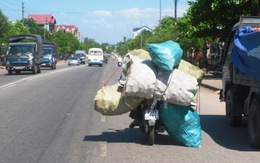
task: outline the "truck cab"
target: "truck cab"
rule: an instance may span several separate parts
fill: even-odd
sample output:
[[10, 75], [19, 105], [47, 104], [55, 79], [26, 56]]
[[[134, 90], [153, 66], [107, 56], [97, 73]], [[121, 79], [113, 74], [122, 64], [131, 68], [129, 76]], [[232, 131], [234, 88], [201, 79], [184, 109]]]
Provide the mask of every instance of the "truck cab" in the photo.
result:
[[[242, 117], [248, 117], [248, 130], [249, 142], [252, 147], [256, 148], [260, 148], [260, 79], [260, 66], [260, 58], [256, 58], [258, 56], [260, 57], [260, 31], [258, 31], [260, 24], [260, 17], [250, 16], [241, 16], [239, 22], [234, 25], [228, 38], [225, 43], [224, 52], [222, 56], [222, 89], [220, 93], [220, 100], [225, 102], [226, 115], [228, 124], [232, 126], [240, 126]], [[251, 56], [253, 51], [257, 56]]]
[[8, 38], [8, 48], [6, 56], [6, 71], [7, 69], [9, 75], [11, 75], [14, 71], [17, 75], [18, 74], [22, 71], [32, 71], [33, 74], [40, 73], [41, 73], [41, 65], [43, 56], [42, 45], [42, 39], [40, 35], [15, 35]]
[[55, 43], [51, 42], [44, 42], [43, 45], [43, 63], [40, 65], [43, 67], [50, 67], [52, 69], [56, 69], [57, 59], [56, 57], [57, 53], [57, 47]]

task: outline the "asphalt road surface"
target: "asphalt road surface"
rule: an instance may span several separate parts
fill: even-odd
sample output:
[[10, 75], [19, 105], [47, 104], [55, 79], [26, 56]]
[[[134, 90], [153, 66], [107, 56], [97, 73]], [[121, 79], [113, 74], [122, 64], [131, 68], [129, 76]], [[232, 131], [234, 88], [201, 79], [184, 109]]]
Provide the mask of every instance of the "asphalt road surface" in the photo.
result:
[[[110, 58], [107, 64], [102, 67], [96, 66], [88, 67], [87, 65], [73, 66], [68, 67], [66, 63], [60, 63], [55, 70], [43, 70], [41, 74], [32, 75], [28, 72], [9, 76], [6, 71], [0, 70], [0, 163], [100, 163], [105, 162], [118, 163], [116, 162], [129, 163], [137, 162], [148, 163], [162, 162], [166, 163], [179, 162], [246, 162], [256, 162], [260, 160], [259, 152], [248, 145], [246, 119], [244, 119], [241, 127], [235, 128], [228, 126], [224, 114], [224, 103], [219, 102], [217, 92], [200, 87], [200, 99], [198, 111], [200, 115], [202, 131], [203, 136], [200, 148], [192, 148], [183, 146], [178, 143], [166, 133], [156, 135], [154, 146], [148, 146], [145, 135], [137, 128], [131, 129], [127, 128], [133, 119], [129, 118], [128, 113], [118, 116], [103, 116], [94, 110], [93, 100], [98, 90], [106, 83], [109, 85], [116, 83], [122, 71], [120, 68], [117, 72], [117, 61]], [[110, 78], [114, 73], [114, 77]]]

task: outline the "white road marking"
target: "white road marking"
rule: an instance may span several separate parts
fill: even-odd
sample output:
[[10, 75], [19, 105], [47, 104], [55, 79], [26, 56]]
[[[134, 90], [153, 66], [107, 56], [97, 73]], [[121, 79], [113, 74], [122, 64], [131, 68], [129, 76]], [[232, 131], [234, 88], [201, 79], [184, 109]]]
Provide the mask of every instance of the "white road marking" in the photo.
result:
[[99, 121], [104, 122], [106, 121], [106, 120], [105, 116], [101, 115], [101, 120]]
[[100, 156], [102, 157], [106, 157], [107, 155], [107, 142], [101, 142], [100, 145]]
[[34, 77], [29, 77], [22, 79], [11, 83], [5, 84], [7, 85], [0, 86], [0, 89], [8, 88], [16, 85], [21, 82], [32, 79]]
[[9, 83], [2, 86], [0, 86], [0, 90], [5, 88], [9, 88], [15, 86], [20, 83], [26, 81], [36, 78], [47, 76], [47, 75], [60, 72], [65, 71], [66, 71], [76, 68], [81, 68], [81, 66], [77, 67], [79, 66], [75, 67], [69, 68], [66, 68], [58, 70], [43, 74], [37, 74], [37, 75], [35, 74], [32, 76], [19, 80], [18, 80], [14, 82]]

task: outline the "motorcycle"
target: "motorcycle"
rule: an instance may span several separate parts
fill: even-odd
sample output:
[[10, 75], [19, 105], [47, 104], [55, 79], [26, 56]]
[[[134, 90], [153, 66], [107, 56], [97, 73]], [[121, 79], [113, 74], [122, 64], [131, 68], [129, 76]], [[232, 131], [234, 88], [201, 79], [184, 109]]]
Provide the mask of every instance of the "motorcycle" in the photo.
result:
[[130, 124], [129, 128], [134, 128], [135, 126], [139, 126], [139, 128], [142, 132], [146, 134], [148, 139], [148, 145], [153, 145], [155, 141], [155, 135], [160, 132], [162, 133], [165, 132], [165, 128], [161, 122], [159, 118], [159, 109], [157, 103], [158, 103], [157, 100], [149, 99], [151, 100], [145, 100], [135, 109], [131, 111], [129, 116], [135, 120]]
[[[155, 135], [160, 132], [161, 133], [165, 132], [165, 128], [163, 124], [161, 122], [159, 118], [159, 110], [158, 101], [154, 99], [145, 99], [141, 104], [131, 111], [129, 117], [130, 117], [135, 120], [128, 126], [131, 128], [135, 128], [133, 127], [138, 126], [140, 130], [141, 131], [147, 135], [148, 141], [148, 145], [153, 145], [155, 141]], [[123, 88], [125, 84], [125, 80], [122, 79], [122, 76], [120, 76], [119, 83], [119, 87]]]

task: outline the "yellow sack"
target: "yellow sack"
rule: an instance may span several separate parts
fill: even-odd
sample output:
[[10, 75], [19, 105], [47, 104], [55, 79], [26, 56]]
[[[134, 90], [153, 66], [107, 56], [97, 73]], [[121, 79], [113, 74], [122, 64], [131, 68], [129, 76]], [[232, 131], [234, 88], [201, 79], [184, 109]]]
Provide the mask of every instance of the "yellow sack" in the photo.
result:
[[179, 67], [178, 65], [178, 69], [188, 74], [189, 74], [197, 79], [198, 83], [202, 83], [201, 82], [205, 74], [204, 75], [204, 71], [203, 71], [198, 67], [182, 59], [180, 62]]
[[98, 91], [94, 99], [94, 108], [98, 113], [99, 111], [102, 115], [111, 116], [116, 115], [120, 115], [128, 112], [136, 108], [144, 99], [137, 97], [122, 96], [121, 90], [119, 89], [118, 84], [114, 84], [114, 85], [104, 87]]

